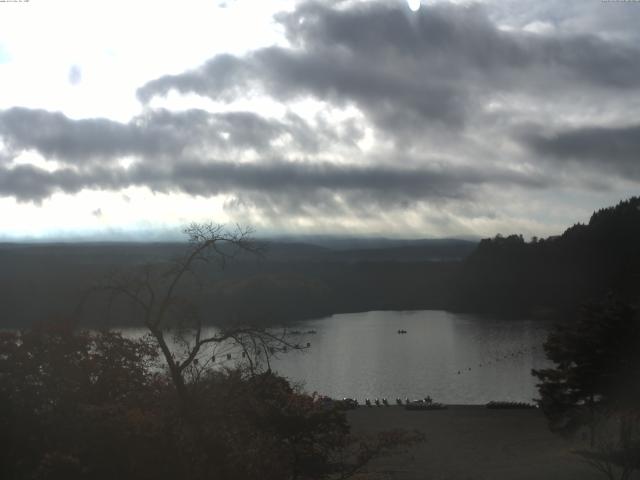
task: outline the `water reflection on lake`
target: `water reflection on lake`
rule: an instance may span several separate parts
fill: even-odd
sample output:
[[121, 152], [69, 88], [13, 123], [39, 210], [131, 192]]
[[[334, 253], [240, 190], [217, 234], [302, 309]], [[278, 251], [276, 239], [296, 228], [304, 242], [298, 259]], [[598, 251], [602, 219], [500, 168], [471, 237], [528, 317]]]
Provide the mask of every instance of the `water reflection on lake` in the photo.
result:
[[[316, 391], [335, 397], [376, 398], [421, 398], [429, 394], [436, 401], [447, 403], [477, 404], [494, 400], [531, 401], [536, 395], [535, 380], [530, 374], [531, 369], [547, 365], [542, 347], [549, 326], [539, 322], [523, 320], [495, 320], [439, 311], [416, 311], [412, 312], [372, 312], [338, 315], [302, 324], [299, 330], [315, 329], [317, 334], [304, 337], [313, 346], [304, 352], [294, 352], [282, 357], [274, 363], [274, 369], [293, 380], [304, 380], [307, 392]], [[408, 334], [397, 334], [399, 329], [406, 330]]]
[[[303, 383], [306, 391], [324, 394], [335, 398], [352, 397], [362, 401], [366, 398], [423, 398], [429, 394], [435, 401], [446, 403], [479, 404], [494, 400], [504, 400], [530, 402], [536, 397], [535, 380], [530, 374], [531, 369], [547, 366], [542, 346], [550, 325], [530, 320], [503, 320], [438, 311], [421, 311], [405, 312], [387, 311], [334, 315], [330, 317], [301, 323], [290, 329], [305, 332], [313, 330], [317, 333], [290, 336], [291, 343], [311, 343], [311, 347], [302, 351], [291, 351], [272, 361], [272, 368], [295, 382]], [[231, 365], [225, 361], [227, 349], [223, 346], [218, 349], [218, 363]], [[128, 336], [141, 336], [145, 331], [141, 329], [124, 329]], [[398, 330], [406, 330], [407, 334], [398, 334]]]

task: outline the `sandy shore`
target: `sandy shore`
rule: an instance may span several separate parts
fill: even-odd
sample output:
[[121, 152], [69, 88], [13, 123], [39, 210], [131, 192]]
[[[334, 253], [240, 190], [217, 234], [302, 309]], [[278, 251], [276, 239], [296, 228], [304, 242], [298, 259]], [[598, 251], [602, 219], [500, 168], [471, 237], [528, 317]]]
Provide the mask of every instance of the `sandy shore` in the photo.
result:
[[377, 473], [372, 477], [378, 479], [424, 480], [428, 479], [439, 480], [594, 480], [602, 478], [571, 452], [571, 446], [561, 438], [549, 432], [543, 414], [537, 410], [493, 410], [478, 406], [452, 406], [445, 410], [433, 411], [406, 411], [403, 407], [362, 407], [348, 413], [348, 417], [354, 432], [373, 432], [400, 428], [421, 430], [427, 436], [426, 442], [412, 448], [407, 452], [381, 459], [372, 464], [369, 471]]

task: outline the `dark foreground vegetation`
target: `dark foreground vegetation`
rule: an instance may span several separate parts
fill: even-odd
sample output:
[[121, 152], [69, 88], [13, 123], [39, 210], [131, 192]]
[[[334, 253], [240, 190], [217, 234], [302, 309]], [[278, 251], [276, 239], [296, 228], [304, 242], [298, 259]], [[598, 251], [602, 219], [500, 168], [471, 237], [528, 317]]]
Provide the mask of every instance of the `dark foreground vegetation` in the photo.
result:
[[[260, 258], [240, 255], [223, 270], [203, 267], [208, 283], [208, 294], [201, 299], [209, 315], [205, 322], [221, 324], [238, 323], [279, 324], [338, 313], [375, 310], [443, 309], [479, 313], [514, 315], [541, 315], [568, 318], [584, 303], [613, 291], [632, 302], [640, 288], [640, 198], [636, 197], [594, 213], [586, 225], [574, 225], [559, 236], [527, 241], [520, 235], [502, 236], [483, 240], [478, 244], [469, 241], [451, 240], [405, 242], [377, 241], [350, 243], [346, 240], [304, 239], [322, 244], [292, 243], [292, 239], [264, 242], [265, 250]], [[0, 303], [3, 307], [0, 326], [27, 326], [53, 314], [68, 316], [85, 289], [112, 272], [146, 264], [161, 268], [168, 260], [184, 251], [185, 243], [127, 244], [0, 245]], [[106, 321], [100, 309], [90, 308], [82, 321], [102, 325]], [[122, 324], [136, 324], [125, 310], [110, 318]]]
[[[308, 257], [284, 259], [277, 254], [265, 262], [264, 245], [251, 239], [248, 230], [229, 232], [214, 224], [192, 225], [186, 229], [189, 244], [156, 245], [140, 256], [127, 246], [102, 258], [95, 251], [68, 249], [60, 258], [50, 257], [50, 250], [4, 248], [5, 262], [25, 285], [6, 283], [16, 315], [46, 289], [52, 304], [71, 305], [67, 270], [79, 290], [69, 321], [39, 324], [28, 330], [0, 332], [0, 478], [15, 479], [293, 479], [348, 478], [361, 472], [372, 459], [424, 439], [415, 432], [393, 431], [367, 436], [352, 436], [342, 403], [307, 395], [270, 371], [270, 357], [301, 347], [265, 326], [324, 312], [379, 308], [450, 308], [525, 314], [545, 310], [564, 312], [569, 320], [560, 324], [544, 345], [554, 367], [532, 372], [539, 380], [539, 404], [553, 431], [582, 441], [575, 453], [610, 479], [629, 480], [640, 468], [640, 319], [638, 308], [640, 260], [640, 199], [635, 198], [594, 214], [588, 225], [575, 225], [559, 237], [528, 242], [518, 236], [485, 240], [464, 260], [411, 262], [403, 258], [351, 261]], [[128, 323], [144, 328], [149, 335], [138, 341], [107, 330], [88, 334], [82, 326], [113, 326]], [[221, 369], [217, 347], [232, 348], [242, 361], [235, 369]], [[526, 405], [496, 403], [489, 409], [521, 409]], [[410, 410], [442, 410], [430, 400]], [[206, 330], [207, 323], [216, 323], [219, 329]], [[303, 252], [309, 248], [298, 246], [292, 251]]]
[[[129, 340], [114, 332], [88, 333], [79, 329], [80, 314], [65, 322], [18, 332], [0, 332], [0, 478], [12, 479], [209, 479], [345, 479], [361, 471], [369, 461], [389, 451], [420, 441], [420, 435], [408, 432], [385, 432], [370, 438], [351, 436], [342, 405], [304, 394], [270, 371], [270, 357], [303, 346], [290, 343], [287, 336], [249, 324], [235, 324], [211, 331], [204, 328], [207, 312], [201, 299], [208, 296], [208, 264], [225, 265], [240, 254], [259, 255], [262, 247], [250, 238], [248, 229], [227, 230], [215, 224], [194, 224], [185, 229], [189, 242], [183, 254], [170, 261], [133, 266], [108, 276], [88, 288], [78, 304], [80, 313], [99, 307], [109, 315], [125, 313], [148, 333], [142, 340]], [[233, 370], [222, 369], [220, 357], [233, 351], [239, 360]]]
[[7, 479], [213, 479], [297, 479], [346, 478], [362, 470], [371, 459], [419, 441], [420, 435], [398, 431], [366, 436], [351, 436], [344, 411], [296, 390], [284, 379], [267, 371], [259, 373], [241, 369], [228, 370], [200, 369], [185, 376], [189, 408], [184, 411], [173, 381], [158, 365], [158, 352], [150, 339], [134, 341], [112, 332], [93, 334], [79, 332], [63, 326], [42, 326], [24, 333], [0, 333], [0, 478]]
[[548, 419], [551, 430], [565, 436], [582, 440], [576, 453], [609, 479], [627, 480], [640, 470], [640, 310], [611, 295], [604, 300], [587, 305], [582, 309], [577, 321], [567, 324], [559, 324], [549, 336], [544, 346], [548, 358], [554, 363], [554, 367], [531, 372], [539, 381], [539, 404]]

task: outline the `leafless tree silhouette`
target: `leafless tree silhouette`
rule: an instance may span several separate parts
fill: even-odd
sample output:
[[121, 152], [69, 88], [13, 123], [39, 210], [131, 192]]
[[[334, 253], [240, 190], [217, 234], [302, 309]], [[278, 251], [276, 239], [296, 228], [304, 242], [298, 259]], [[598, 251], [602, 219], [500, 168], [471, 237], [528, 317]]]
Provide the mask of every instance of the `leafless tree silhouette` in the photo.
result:
[[185, 254], [166, 263], [146, 264], [140, 267], [112, 273], [99, 284], [89, 290], [88, 295], [98, 292], [107, 293], [108, 311], [115, 302], [123, 302], [130, 307], [134, 317], [147, 330], [161, 352], [183, 408], [188, 407], [188, 395], [187, 380], [196, 381], [203, 371], [215, 364], [227, 360], [232, 350], [236, 356], [241, 358], [251, 374], [264, 367], [270, 369], [270, 359], [281, 352], [305, 348], [289, 341], [286, 329], [276, 333], [270, 329], [234, 323], [230, 326], [210, 328], [205, 325], [218, 322], [203, 322], [203, 315], [196, 300], [198, 296], [207, 295], [211, 286], [206, 280], [206, 269], [200, 268], [204, 264], [213, 264], [222, 269], [237, 257], [243, 255], [262, 257], [266, 247], [252, 238], [253, 229], [237, 225], [231, 230], [222, 225], [211, 223], [193, 223], [184, 229], [189, 241]]

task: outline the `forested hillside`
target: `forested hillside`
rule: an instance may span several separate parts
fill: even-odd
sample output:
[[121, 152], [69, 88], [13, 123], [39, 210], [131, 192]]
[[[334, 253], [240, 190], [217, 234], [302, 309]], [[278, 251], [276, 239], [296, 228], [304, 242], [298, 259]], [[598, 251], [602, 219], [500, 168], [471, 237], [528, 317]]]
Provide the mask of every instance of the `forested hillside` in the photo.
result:
[[[633, 301], [640, 291], [640, 198], [635, 197], [594, 213], [587, 225], [575, 224], [559, 236], [527, 241], [520, 235], [500, 236], [479, 243], [457, 240], [433, 240], [402, 242], [381, 241], [364, 243], [372, 248], [352, 248], [343, 240], [332, 243], [324, 239], [324, 245], [275, 241], [267, 242], [263, 257], [246, 256], [228, 264], [223, 271], [214, 266], [208, 266], [206, 290], [200, 301], [202, 317], [210, 323], [249, 322], [260, 324], [282, 323], [340, 313], [375, 310], [445, 309], [460, 311], [521, 316], [574, 312], [582, 304], [612, 291]], [[86, 289], [114, 271], [127, 271], [148, 264], [165, 269], [169, 260], [184, 251], [185, 243], [111, 244], [6, 245], [0, 246], [0, 326], [24, 326], [47, 318], [71, 316]], [[108, 316], [111, 325], [130, 323], [129, 313], [116, 308], [107, 316], [105, 299], [94, 299], [83, 311], [84, 321], [91, 324], [104, 322]]]
[[475, 251], [464, 262], [453, 288], [452, 308], [475, 312], [517, 312], [570, 311], [586, 301], [601, 297], [609, 292], [614, 292], [631, 301], [635, 300], [640, 292], [640, 197], [634, 197], [609, 208], [602, 209], [594, 213], [587, 224], [577, 224], [567, 229], [561, 236], [537, 239], [527, 242], [519, 235], [482, 240]]
[[[406, 242], [372, 241], [367, 243], [369, 248], [352, 248], [354, 243], [340, 240], [340, 249], [309, 244], [274, 241], [263, 242], [266, 249], [261, 257], [246, 255], [229, 262], [222, 270], [216, 265], [206, 266], [206, 293], [200, 300], [202, 316], [209, 323], [244, 322], [249, 321], [262, 324], [279, 323], [324, 316], [332, 313], [387, 309], [409, 309], [446, 308], [450, 291], [449, 284], [460, 264], [460, 259], [475, 248], [476, 242], [457, 240], [430, 240]], [[0, 245], [0, 326], [25, 326], [39, 321], [73, 315], [86, 290], [115, 272], [127, 272], [149, 265], [159, 269], [168, 268], [171, 260], [184, 252], [187, 244], [173, 243], [136, 244], [132, 243], [85, 243], [81, 244], [50, 244], [40, 245], [8, 244]], [[129, 324], [131, 313], [114, 306], [108, 311], [106, 298], [93, 297], [83, 310], [83, 321], [89, 324]]]

